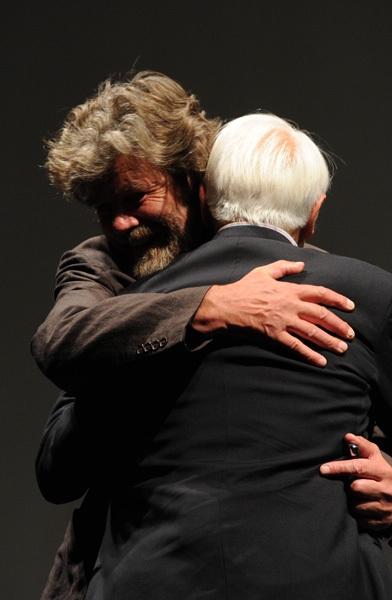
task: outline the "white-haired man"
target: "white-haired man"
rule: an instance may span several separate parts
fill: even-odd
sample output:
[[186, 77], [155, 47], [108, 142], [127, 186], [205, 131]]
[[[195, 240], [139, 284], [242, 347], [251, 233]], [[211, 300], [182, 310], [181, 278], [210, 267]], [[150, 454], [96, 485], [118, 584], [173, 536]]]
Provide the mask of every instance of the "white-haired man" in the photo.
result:
[[345, 432], [353, 432], [351, 439], [360, 440], [371, 429], [374, 417], [389, 435], [392, 412], [392, 275], [367, 263], [301, 247], [312, 235], [321, 205], [331, 182], [326, 158], [307, 134], [274, 115], [251, 114], [224, 125], [213, 146], [205, 174], [206, 212], [217, 232], [213, 239], [195, 250], [179, 256], [169, 267], [131, 287], [129, 291], [165, 293], [188, 286], [233, 283], [257, 265], [280, 259], [305, 261], [306, 269], [292, 280], [331, 287], [355, 300], [356, 310], [346, 318], [357, 333], [344, 356], [330, 355], [326, 367], [321, 370], [269, 338], [253, 343], [226, 335], [214, 339], [196, 354], [176, 347], [140, 365], [144, 401], [131, 408], [119, 386], [111, 464], [117, 465], [113, 472], [111, 506], [95, 572], [87, 593], [87, 600], [136, 597], [148, 599], [203, 598], [334, 600], [387, 600], [392, 596], [392, 580], [378, 539], [359, 530], [347, 507], [344, 480], [327, 480], [319, 474], [320, 463], [345, 457]]

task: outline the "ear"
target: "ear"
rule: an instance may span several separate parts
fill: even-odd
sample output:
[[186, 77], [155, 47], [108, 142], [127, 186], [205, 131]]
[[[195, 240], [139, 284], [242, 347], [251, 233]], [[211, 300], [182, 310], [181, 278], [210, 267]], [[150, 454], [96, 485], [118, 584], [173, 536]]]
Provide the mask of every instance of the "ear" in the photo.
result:
[[299, 236], [298, 245], [301, 246], [309, 239], [311, 238], [314, 233], [317, 220], [321, 207], [327, 195], [323, 194], [316, 202], [313, 207], [310, 216], [306, 225], [300, 230]]

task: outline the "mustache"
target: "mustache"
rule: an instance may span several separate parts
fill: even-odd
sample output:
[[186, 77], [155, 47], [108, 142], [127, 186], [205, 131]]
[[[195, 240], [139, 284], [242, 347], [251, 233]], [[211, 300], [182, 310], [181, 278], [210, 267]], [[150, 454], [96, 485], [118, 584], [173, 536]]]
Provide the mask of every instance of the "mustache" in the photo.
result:
[[157, 247], [165, 247], [175, 241], [178, 245], [184, 249], [190, 247], [191, 238], [187, 225], [183, 229], [174, 221], [162, 220], [151, 225], [147, 224], [140, 225], [129, 231], [126, 237], [128, 243], [130, 247], [136, 247], [147, 244], [151, 241], [152, 244]]
[[127, 240], [130, 246], [137, 246], [145, 243], [154, 237], [160, 231], [149, 226], [144, 225], [140, 225], [128, 232], [127, 236]]

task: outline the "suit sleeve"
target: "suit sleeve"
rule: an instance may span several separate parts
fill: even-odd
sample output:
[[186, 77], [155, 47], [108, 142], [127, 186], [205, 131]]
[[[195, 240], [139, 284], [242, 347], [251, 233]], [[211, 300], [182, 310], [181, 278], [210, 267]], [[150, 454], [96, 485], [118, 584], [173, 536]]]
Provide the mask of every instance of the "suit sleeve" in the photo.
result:
[[84, 496], [88, 489], [100, 487], [103, 492], [108, 486], [115, 462], [110, 452], [111, 444], [107, 443], [110, 426], [110, 420], [105, 403], [96, 402], [96, 398], [79, 399], [65, 392], [61, 392], [52, 409], [45, 425], [35, 462], [35, 470], [38, 486], [44, 498], [48, 501], [56, 504], [65, 503], [77, 500]]
[[[372, 401], [375, 421], [381, 432], [376, 432], [379, 436], [375, 440], [383, 451], [391, 455], [392, 449], [391, 443], [392, 437], [392, 296], [391, 303], [380, 332], [379, 339], [375, 349], [377, 381], [376, 392], [372, 397]], [[382, 437], [378, 434], [382, 432], [386, 437], [388, 442], [382, 442]]]
[[105, 249], [89, 242], [63, 254], [57, 271], [54, 306], [45, 320], [38, 328], [31, 342], [31, 351], [40, 369], [57, 387], [73, 392], [89, 389], [90, 384], [108, 380], [122, 367], [183, 342], [187, 325], [201, 302], [209, 286], [181, 290], [167, 294], [134, 294], [117, 296], [122, 289], [133, 281], [116, 264]]
[[[97, 452], [97, 444], [92, 444], [88, 434], [88, 430], [78, 420], [75, 413], [75, 398], [63, 392], [56, 401], [45, 425], [35, 464], [36, 479], [40, 490], [45, 499], [54, 503], [64, 503], [78, 499], [85, 493], [91, 482], [94, 464], [101, 464]], [[94, 451], [91, 455], [89, 450], [94, 447]]]

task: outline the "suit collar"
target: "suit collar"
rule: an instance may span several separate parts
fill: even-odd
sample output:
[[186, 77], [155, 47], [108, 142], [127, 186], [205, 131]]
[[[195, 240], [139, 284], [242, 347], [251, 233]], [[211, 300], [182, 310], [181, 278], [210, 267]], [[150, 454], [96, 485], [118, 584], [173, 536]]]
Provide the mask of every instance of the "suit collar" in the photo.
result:
[[296, 246], [294, 240], [285, 232], [265, 226], [242, 224], [236, 224], [232, 226], [226, 226], [222, 228], [215, 234], [214, 238], [229, 237], [255, 237], [274, 240], [291, 244]]

